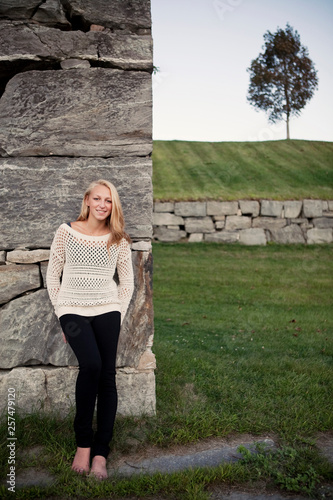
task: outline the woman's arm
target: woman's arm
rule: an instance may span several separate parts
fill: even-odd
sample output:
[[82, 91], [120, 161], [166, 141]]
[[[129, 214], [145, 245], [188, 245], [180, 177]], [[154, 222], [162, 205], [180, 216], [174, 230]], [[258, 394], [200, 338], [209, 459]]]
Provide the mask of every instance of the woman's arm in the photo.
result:
[[117, 263], [117, 269], [119, 281], [118, 292], [118, 296], [121, 302], [121, 322], [124, 318], [134, 291], [134, 281], [132, 260], [130, 244], [124, 239], [120, 242], [120, 246]]
[[47, 270], [46, 279], [46, 283], [49, 296], [56, 313], [57, 315], [57, 300], [60, 289], [60, 279], [63, 269], [65, 261], [65, 250], [66, 234], [63, 228], [60, 226], [56, 233], [53, 241], [51, 246], [50, 257]]

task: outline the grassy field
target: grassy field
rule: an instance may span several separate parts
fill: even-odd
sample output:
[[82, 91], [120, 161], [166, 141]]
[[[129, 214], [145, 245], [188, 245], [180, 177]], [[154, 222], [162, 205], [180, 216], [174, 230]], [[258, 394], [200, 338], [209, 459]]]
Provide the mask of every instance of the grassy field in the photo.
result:
[[219, 199], [223, 200], [268, 198], [273, 199], [299, 199], [310, 198], [333, 199], [333, 142], [291, 140], [285, 141], [250, 142], [219, 142], [154, 141], [153, 158], [153, 183], [155, 200], [186, 200]]
[[[255, 458], [245, 455], [244, 460], [236, 464], [226, 464], [216, 468], [182, 472], [165, 476], [159, 474], [131, 479], [112, 478], [101, 485], [87, 479], [78, 478], [69, 470], [75, 447], [71, 419], [61, 420], [37, 414], [23, 419], [17, 416], [17, 436], [20, 449], [18, 467], [23, 468], [41, 464], [57, 477], [57, 484], [47, 488], [32, 487], [17, 491], [16, 498], [150, 498], [169, 498], [185, 500], [209, 500], [209, 487], [221, 485], [246, 486], [265, 482], [267, 487], [316, 496], [319, 486], [333, 480], [332, 468], [319, 455], [315, 445], [316, 433], [331, 431], [333, 422], [333, 381], [332, 366], [333, 344], [332, 287], [333, 265], [330, 246], [289, 246], [245, 247], [216, 244], [158, 244], [153, 247], [154, 261], [155, 352], [157, 359], [156, 381], [157, 387], [157, 416], [148, 418], [117, 418], [111, 458], [153, 446], [167, 448], [221, 436], [237, 436], [244, 433], [272, 435], [279, 446], [276, 452], [269, 454], [262, 452]], [[23, 450], [39, 445], [45, 450], [38, 459], [32, 460]], [[7, 449], [1, 446], [2, 478], [7, 474]], [[6, 444], [7, 428], [4, 421], [1, 430], [1, 444]], [[0, 489], [1, 498], [11, 498], [3, 485]]]

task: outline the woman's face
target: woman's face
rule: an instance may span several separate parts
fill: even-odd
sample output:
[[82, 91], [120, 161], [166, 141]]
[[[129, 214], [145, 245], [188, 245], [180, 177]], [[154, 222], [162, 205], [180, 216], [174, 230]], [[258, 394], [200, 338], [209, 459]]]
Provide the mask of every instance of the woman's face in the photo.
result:
[[86, 205], [90, 207], [89, 217], [91, 216], [100, 221], [105, 220], [110, 216], [112, 209], [112, 201], [110, 189], [103, 185], [98, 185], [93, 188], [91, 192], [86, 199]]

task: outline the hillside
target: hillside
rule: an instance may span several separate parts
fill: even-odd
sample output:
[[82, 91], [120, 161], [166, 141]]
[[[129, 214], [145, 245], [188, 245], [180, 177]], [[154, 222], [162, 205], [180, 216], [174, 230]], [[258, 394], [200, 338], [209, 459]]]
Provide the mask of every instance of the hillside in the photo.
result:
[[244, 142], [218, 142], [154, 141], [153, 158], [153, 183], [155, 200], [244, 199], [266, 198], [273, 199], [299, 199], [310, 198], [333, 199], [333, 142], [291, 140], [289, 141]]

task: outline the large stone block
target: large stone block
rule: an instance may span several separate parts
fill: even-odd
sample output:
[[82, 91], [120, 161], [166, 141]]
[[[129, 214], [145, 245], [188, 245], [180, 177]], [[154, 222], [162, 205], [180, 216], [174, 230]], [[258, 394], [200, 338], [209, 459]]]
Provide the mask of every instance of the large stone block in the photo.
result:
[[240, 208], [242, 215], [251, 215], [256, 218], [259, 214], [260, 210], [260, 205], [258, 201], [252, 200], [240, 200], [239, 202]]
[[288, 201], [284, 201], [284, 217], [293, 219], [294, 218], [298, 218], [301, 212], [302, 208], [302, 201], [294, 200], [290, 200]]
[[55, 231], [61, 223], [76, 220], [80, 210], [83, 194], [89, 183], [100, 178], [104, 178], [114, 183], [119, 193], [123, 207], [127, 230], [132, 238], [137, 239], [152, 237], [152, 206], [151, 161], [148, 157], [143, 159], [125, 158], [118, 159], [86, 158], [8, 158], [0, 160], [0, 171], [2, 179], [0, 195], [7, 200], [2, 206], [1, 221], [0, 248], [9, 249], [20, 247], [35, 248], [50, 247]]
[[280, 229], [286, 226], [288, 224], [287, 223], [286, 219], [282, 218], [268, 217], [258, 217], [252, 220], [252, 227], [255, 228], [259, 228], [271, 230], [272, 229]]
[[225, 215], [236, 215], [238, 211], [238, 202], [236, 201], [227, 201], [223, 202], [217, 201], [208, 201], [207, 204], [207, 215], [212, 215], [216, 216]]
[[101, 25], [115, 30], [119, 30], [136, 32], [138, 31], [149, 32], [151, 24], [150, 5], [150, 1], [132, 0], [130, 2], [122, 0], [113, 0], [111, 10], [109, 0], [70, 0], [65, 2], [58, 0], [45, 0], [42, 2], [39, 0], [8, 0], [0, 2], [0, 17], [18, 20], [31, 20], [49, 25], [54, 25], [63, 29], [68, 29], [68, 22], [66, 18], [70, 18], [75, 25], [80, 24], [80, 28], [84, 31], [88, 29], [93, 24]]
[[251, 228], [251, 217], [245, 216], [235, 216], [231, 215], [226, 217], [226, 221], [225, 226], [226, 231], [231, 231], [239, 229], [246, 229]]
[[8, 389], [13, 389], [15, 392], [15, 408], [22, 413], [29, 413], [40, 410], [42, 404], [46, 399], [46, 379], [44, 371], [40, 368], [32, 368], [20, 367], [10, 371], [0, 371], [0, 397], [1, 395], [0, 409], [1, 413], [6, 410], [8, 397]]
[[174, 202], [160, 202], [158, 201], [154, 203], [154, 211], [155, 213], [159, 213], [174, 212], [174, 208], [175, 204]]
[[154, 227], [154, 238], [160, 241], [165, 242], [175, 242], [181, 240], [181, 239], [186, 237], [186, 231], [178, 229], [170, 229], [164, 226]]
[[305, 239], [302, 230], [299, 225], [293, 224], [280, 229], [271, 229], [272, 241], [279, 243], [286, 244], [301, 243], [305, 243]]
[[30, 290], [37, 289], [41, 286], [41, 283], [38, 265], [7, 265], [5, 266], [0, 266], [0, 304], [8, 302], [13, 298], [21, 294]]
[[321, 217], [319, 218], [314, 218], [312, 221], [313, 224], [315, 228], [325, 229], [329, 228], [333, 228], [333, 217]]
[[152, 107], [151, 84], [151, 75], [145, 72], [98, 68], [92, 68], [88, 70], [75, 69], [68, 71], [29, 71], [17, 74], [10, 80], [0, 101], [0, 156], [71, 156], [82, 157], [147, 156], [152, 152], [152, 141], [151, 136], [152, 122], [151, 111]]
[[33, 14], [38, 8], [41, 3], [40, 0], [8, 0], [0, 2], [0, 17], [6, 17], [12, 19], [30, 19], [33, 15]]
[[[47, 413], [55, 413], [62, 417], [66, 416], [71, 410], [75, 404], [75, 385], [78, 371], [76, 367], [65, 367], [61, 368], [47, 367], [19, 367], [8, 371], [4, 370], [0, 372], [0, 413], [7, 409], [8, 389], [15, 389], [16, 407], [20, 413], [27, 414], [36, 411], [43, 410]], [[118, 369], [117, 373], [118, 407], [117, 413], [124, 416], [155, 415], [155, 380], [153, 371], [140, 371], [132, 369]]]
[[267, 241], [264, 229], [256, 228], [251, 228], [249, 229], [245, 229], [240, 231], [239, 234], [239, 241], [241, 244], [248, 245], [266, 245]]
[[210, 217], [199, 217], [197, 218], [193, 217], [189, 217], [185, 219], [185, 231], [188, 233], [210, 233], [215, 231], [214, 223]]
[[206, 216], [206, 202], [175, 202], [175, 208], [174, 210], [176, 215], [184, 217], [194, 216], [195, 217], [202, 217]]
[[35, 263], [49, 260], [50, 250], [43, 249], [39, 249], [30, 251], [17, 249], [13, 251], [7, 252], [7, 261], [9, 262], [23, 264], [31, 264]]
[[170, 213], [166, 213], [160, 212], [158, 213], [154, 213], [153, 216], [153, 225], [156, 226], [161, 226], [166, 225], [164, 226], [171, 225], [183, 225], [185, 220], [181, 217]]
[[69, 346], [63, 342], [59, 323], [54, 313], [46, 290], [42, 289], [32, 293], [13, 300], [4, 306], [0, 311], [0, 338], [2, 349], [2, 354], [0, 360], [0, 369], [7, 369], [22, 365], [28, 365], [51, 364], [56, 366], [77, 365], [76, 359]]
[[119, 0], [113, 0], [111, 9], [109, 0], [69, 0], [69, 5], [68, 9], [71, 16], [79, 17], [87, 25], [95, 24], [104, 26], [115, 30], [132, 31], [136, 32], [139, 30], [150, 30], [151, 22], [150, 1], [134, 0], [129, 1]]
[[320, 200], [315, 200], [307, 199], [303, 201], [303, 211], [304, 217], [309, 218], [318, 217], [322, 217], [323, 208], [322, 205], [322, 201]]
[[155, 388], [155, 379], [153, 371], [141, 372], [134, 370], [122, 369], [118, 369], [117, 372], [118, 410], [118, 414], [125, 416], [133, 415], [133, 416], [145, 414], [146, 415], [151, 416], [155, 414], [156, 403]]
[[313, 228], [307, 231], [307, 242], [308, 244], [312, 244], [331, 243], [333, 240], [332, 233], [332, 229], [330, 228], [323, 229], [319, 228]]
[[283, 203], [282, 201], [267, 200], [262, 200], [261, 203], [261, 215], [263, 216], [278, 217], [282, 217]]
[[213, 233], [209, 234], [205, 234], [204, 237], [205, 241], [209, 242], [224, 243], [233, 243], [238, 241], [239, 239], [239, 231], [220, 231]]
[[111, 33], [109, 30], [101, 32], [65, 31], [32, 24], [4, 21], [0, 23], [0, 60], [20, 68], [32, 62], [41, 63], [41, 67], [50, 66], [72, 58], [84, 61], [90, 61], [96, 64], [124, 69], [133, 69], [150, 71], [152, 67], [152, 41], [150, 36], [142, 36], [130, 34]]

